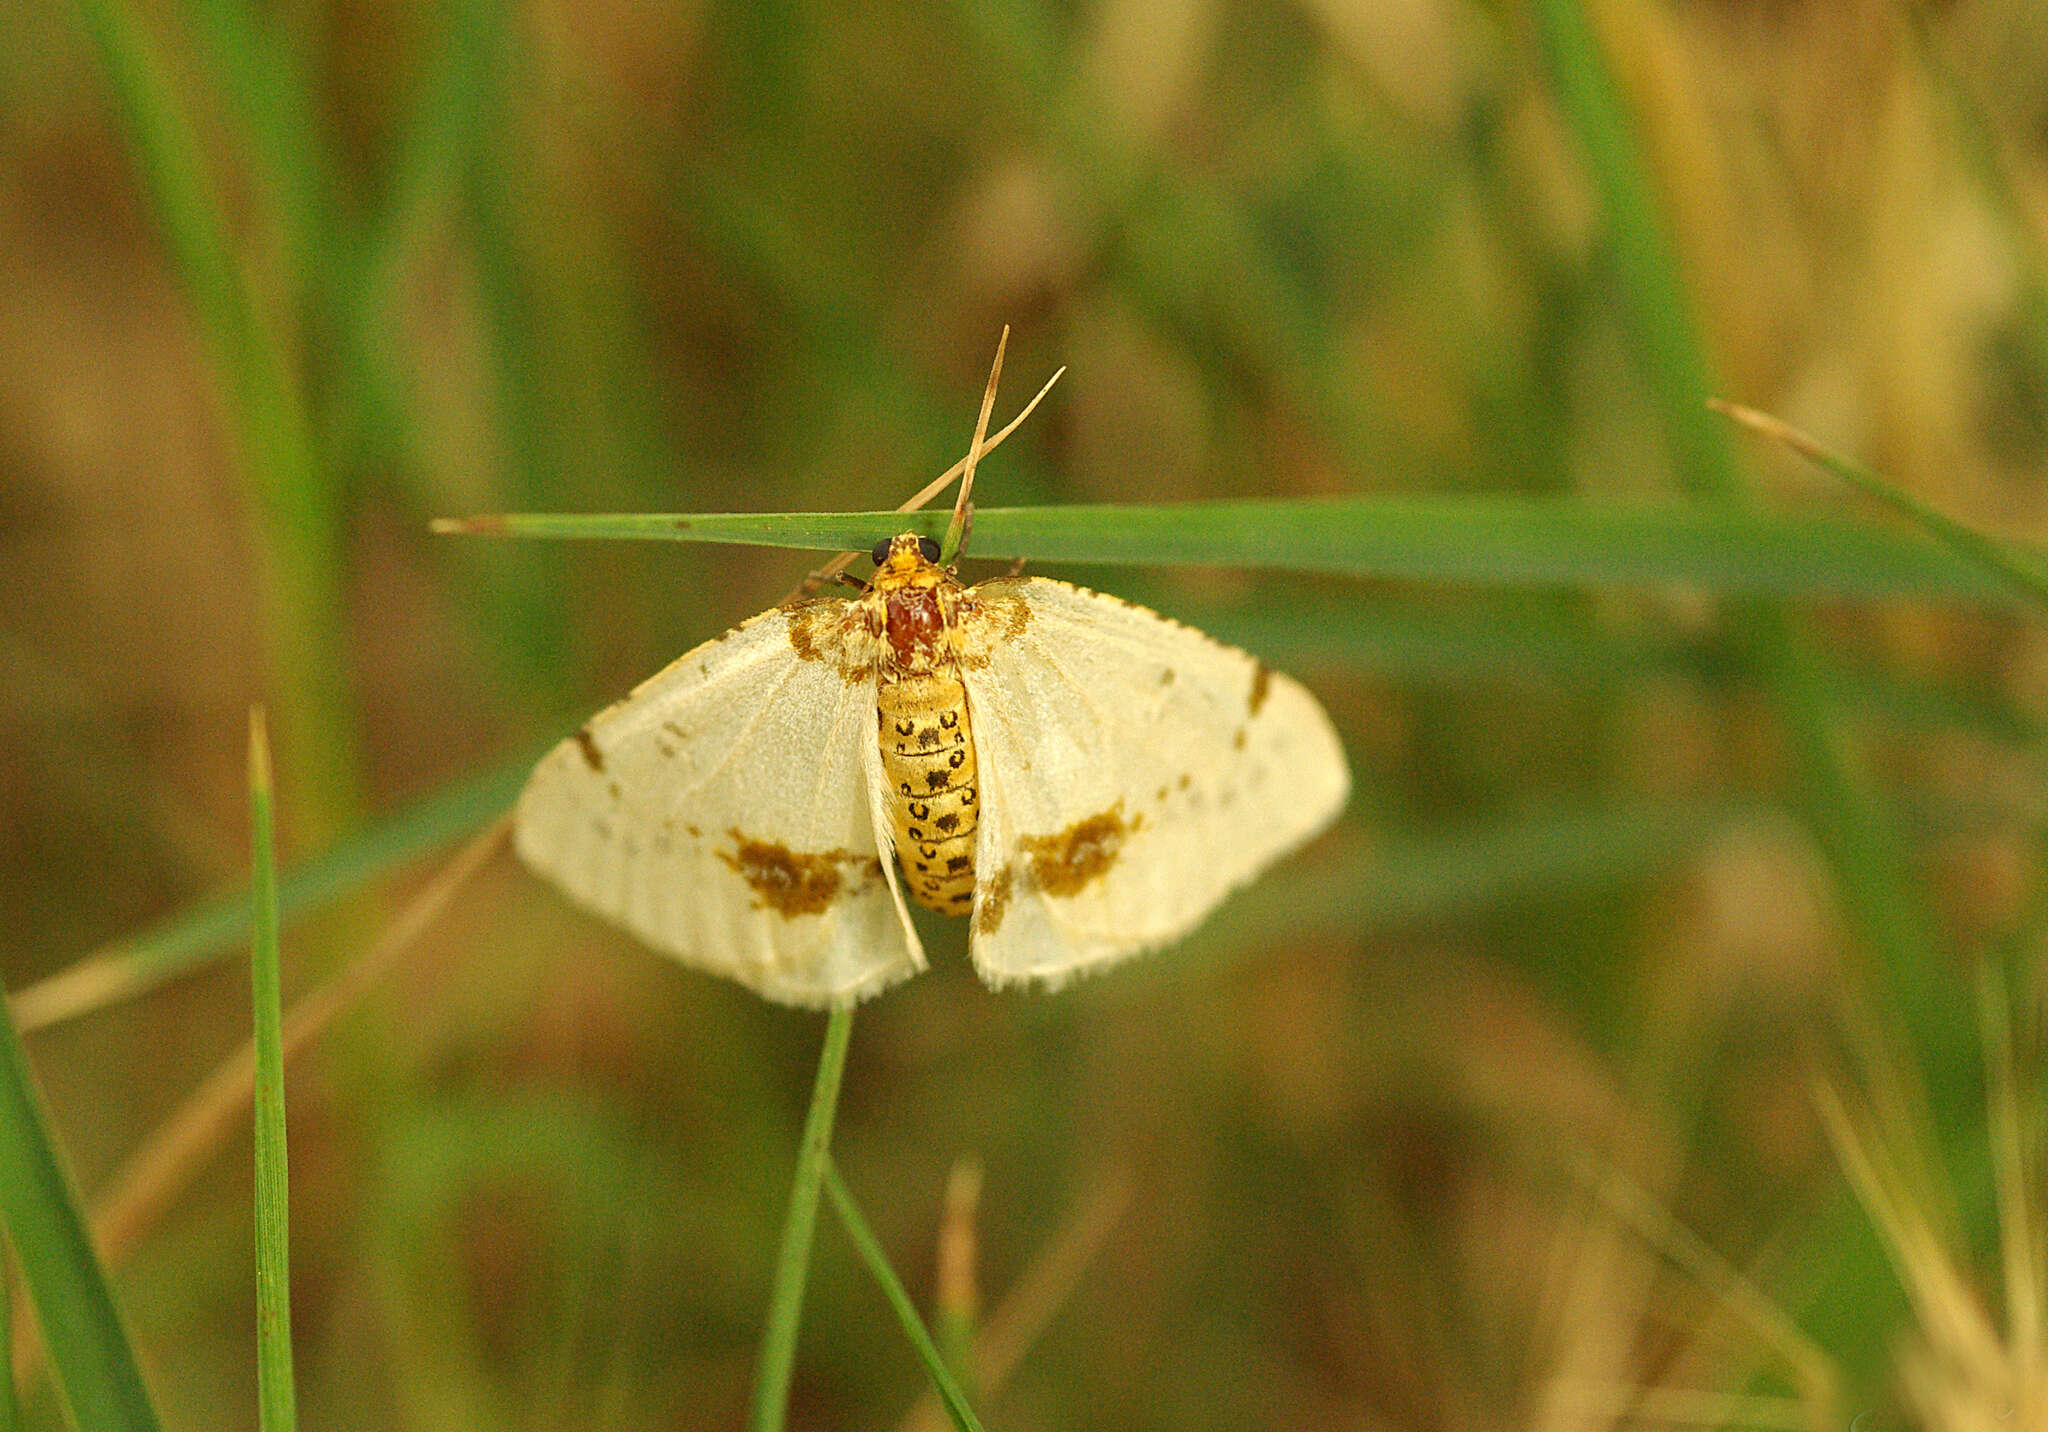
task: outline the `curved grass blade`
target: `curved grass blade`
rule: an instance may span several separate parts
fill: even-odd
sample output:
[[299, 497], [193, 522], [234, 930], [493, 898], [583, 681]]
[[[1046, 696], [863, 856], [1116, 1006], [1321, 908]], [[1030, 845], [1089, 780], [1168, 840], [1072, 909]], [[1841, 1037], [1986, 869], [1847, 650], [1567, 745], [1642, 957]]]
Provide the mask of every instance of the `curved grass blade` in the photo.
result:
[[853, 1012], [849, 1004], [830, 1010], [796, 1166], [771, 1292], [749, 1422], [753, 1432], [779, 1432], [784, 1427], [821, 1184], [829, 1163], [829, 1145], [851, 1032]]
[[1713, 399], [1708, 406], [1754, 431], [1778, 441], [1865, 494], [1882, 501], [1957, 554], [2006, 580], [2013, 589], [2037, 605], [2048, 606], [2048, 572], [2026, 560], [2013, 546], [1953, 518], [1928, 503], [1829, 448], [1810, 435], [1770, 415], [1739, 404]]
[[11, 1242], [47, 1348], [47, 1357], [74, 1425], [98, 1432], [155, 1432], [159, 1425], [104, 1272], [94, 1253], [76, 1192], [55, 1148], [48, 1118], [12, 1016], [0, 1001], [0, 1219]]
[[857, 1207], [828, 1154], [824, 1170], [824, 1186], [847, 1233], [891, 1305], [959, 1432], [982, 1432], [982, 1425], [919, 1315], [914, 1304], [888, 1262], [885, 1251]]
[[[1087, 563], [1193, 563], [1323, 572], [1350, 576], [1502, 585], [1689, 583], [1728, 593], [1857, 598], [1935, 598], [2001, 605], [2012, 599], [2005, 583], [1921, 536], [1839, 519], [1772, 515], [1687, 503], [1599, 504], [1545, 497], [1389, 497], [1203, 502], [1150, 506], [1087, 505], [976, 510], [973, 556]], [[441, 533], [521, 537], [702, 541], [821, 550], [862, 550], [881, 536], [906, 531], [938, 537], [946, 526], [946, 513], [508, 514], [435, 521]]]
[[[24, 1031], [41, 1029], [139, 995], [214, 958], [250, 935], [251, 900], [245, 891], [205, 902], [134, 938], [118, 941], [31, 985], [14, 996], [15, 1015]], [[538, 749], [428, 798], [285, 873], [278, 888], [280, 918], [286, 919], [349, 894], [403, 864], [476, 829], [511, 804], [537, 756]]]
[[254, 1165], [259, 1427], [265, 1432], [294, 1432], [296, 1416], [289, 1287], [289, 1198], [283, 1072], [279, 919], [273, 833], [273, 809], [270, 750], [261, 707], [251, 711], [249, 752], [254, 922], [251, 962], [254, 1062]]

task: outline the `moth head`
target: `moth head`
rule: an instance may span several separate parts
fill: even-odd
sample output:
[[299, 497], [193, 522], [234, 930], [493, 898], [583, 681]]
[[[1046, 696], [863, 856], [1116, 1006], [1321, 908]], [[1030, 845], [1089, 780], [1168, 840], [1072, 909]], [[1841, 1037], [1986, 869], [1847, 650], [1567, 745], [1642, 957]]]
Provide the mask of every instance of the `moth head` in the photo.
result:
[[870, 552], [878, 574], [907, 575], [922, 568], [936, 564], [940, 555], [940, 545], [934, 538], [905, 533], [877, 543]]

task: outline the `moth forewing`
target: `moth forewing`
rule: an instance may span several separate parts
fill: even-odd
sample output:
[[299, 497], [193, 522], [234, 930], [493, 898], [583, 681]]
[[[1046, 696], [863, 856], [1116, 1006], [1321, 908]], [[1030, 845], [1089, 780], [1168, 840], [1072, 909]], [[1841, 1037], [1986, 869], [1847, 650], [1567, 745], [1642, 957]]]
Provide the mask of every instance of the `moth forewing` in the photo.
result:
[[514, 840], [522, 858], [581, 905], [691, 966], [729, 977], [778, 1002], [819, 1005], [855, 1000], [923, 967], [923, 954], [904, 914], [877, 825], [874, 661], [862, 659], [860, 631], [802, 608], [770, 611], [684, 655], [554, 749], [536, 768], [517, 805]]
[[1027, 980], [1051, 984], [1171, 941], [1188, 931], [1231, 891], [1330, 823], [1348, 794], [1348, 769], [1329, 719], [1305, 689], [1244, 653], [1130, 603], [1048, 579], [1004, 579], [974, 587], [959, 639], [963, 677], [983, 774], [971, 944], [975, 965], [992, 985]]

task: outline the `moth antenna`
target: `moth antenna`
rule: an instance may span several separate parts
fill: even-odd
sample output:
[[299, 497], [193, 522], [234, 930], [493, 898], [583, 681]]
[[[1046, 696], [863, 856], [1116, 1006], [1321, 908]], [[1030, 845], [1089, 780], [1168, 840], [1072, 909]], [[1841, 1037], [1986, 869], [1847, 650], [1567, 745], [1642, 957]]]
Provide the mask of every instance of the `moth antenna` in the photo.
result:
[[1022, 574], [1029, 559], [1019, 556], [1012, 564], [1006, 575], [1010, 578], [1014, 578]]
[[962, 547], [966, 533], [966, 525], [975, 468], [985, 447], [989, 421], [995, 399], [1010, 329], [1006, 323], [1002, 331], [977, 420], [975, 431], [962, 471], [961, 485], [941, 549], [940, 566], [949, 565]]

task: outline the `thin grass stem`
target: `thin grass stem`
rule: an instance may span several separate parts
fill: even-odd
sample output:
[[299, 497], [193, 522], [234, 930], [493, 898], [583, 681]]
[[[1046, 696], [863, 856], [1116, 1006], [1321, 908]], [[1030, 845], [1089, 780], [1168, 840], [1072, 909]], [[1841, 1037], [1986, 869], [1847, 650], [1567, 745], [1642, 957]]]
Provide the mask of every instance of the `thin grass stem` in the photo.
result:
[[249, 771], [253, 865], [252, 889], [254, 928], [251, 963], [254, 1045], [254, 1164], [259, 1426], [266, 1432], [294, 1432], [296, 1416], [289, 1287], [289, 1190], [283, 1074], [280, 949], [270, 749], [261, 707], [250, 712]]
[[895, 1312], [959, 1432], [982, 1432], [982, 1425], [918, 1313], [914, 1303], [887, 1260], [887, 1256], [828, 1156], [824, 1171], [824, 1187], [844, 1228]]
[[749, 1424], [754, 1432], [781, 1432], [785, 1421], [821, 1186], [828, 1163], [830, 1139], [852, 1026], [853, 1007], [841, 1004], [830, 1011], [799, 1153], [772, 1286]]
[[1948, 548], [2010, 584], [2012, 589], [2036, 605], [2048, 607], [2048, 574], [2007, 543], [1958, 520], [1826, 446], [1807, 433], [1759, 410], [1714, 398], [1708, 406], [1753, 431], [1776, 440], [1858, 490], [1887, 504]]

